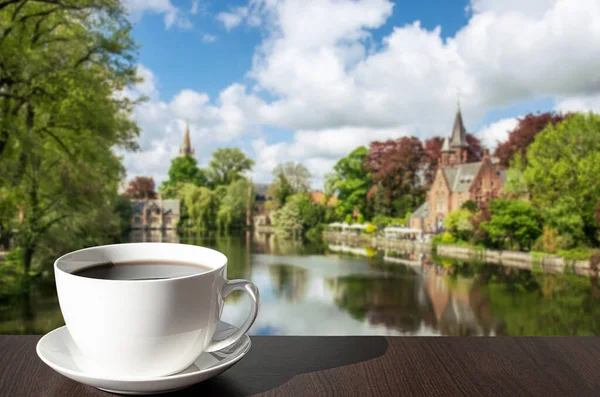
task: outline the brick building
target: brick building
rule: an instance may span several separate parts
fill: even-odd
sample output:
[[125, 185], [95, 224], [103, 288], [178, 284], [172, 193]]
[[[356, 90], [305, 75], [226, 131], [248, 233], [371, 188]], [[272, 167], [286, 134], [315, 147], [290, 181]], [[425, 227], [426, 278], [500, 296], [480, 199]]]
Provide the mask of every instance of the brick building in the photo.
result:
[[444, 227], [443, 222], [447, 214], [461, 207], [464, 202], [472, 200], [480, 207], [485, 206], [490, 199], [499, 197], [503, 189], [505, 178], [505, 171], [490, 157], [489, 150], [485, 149], [482, 160], [478, 162], [467, 163], [467, 148], [466, 133], [460, 109], [458, 109], [450, 138], [446, 137], [443, 143], [440, 162], [433, 182], [427, 194], [425, 203], [415, 211], [409, 219], [409, 227], [420, 229], [427, 233], [437, 233], [442, 231]]
[[131, 229], [161, 229], [163, 230], [176, 229], [180, 218], [180, 200], [164, 200], [158, 199], [156, 200], [150, 199], [148, 200], [132, 200], [133, 214], [131, 224]]

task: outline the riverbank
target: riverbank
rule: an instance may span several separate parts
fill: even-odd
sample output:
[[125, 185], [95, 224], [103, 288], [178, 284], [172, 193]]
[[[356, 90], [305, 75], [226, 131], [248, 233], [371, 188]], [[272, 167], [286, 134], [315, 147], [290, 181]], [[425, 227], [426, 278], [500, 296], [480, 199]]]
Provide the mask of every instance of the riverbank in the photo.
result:
[[[435, 247], [436, 255], [443, 257], [467, 261], [480, 261], [498, 265], [551, 273], [571, 273], [591, 277], [597, 277], [599, 269], [588, 260], [573, 260], [554, 255], [513, 251], [502, 251], [490, 249], [444, 244], [440, 244]], [[434, 248], [430, 243], [412, 240], [393, 240], [382, 237], [366, 235], [344, 235], [337, 233], [325, 232], [324, 237], [326, 241], [355, 246], [366, 246], [383, 250], [393, 250], [431, 254]]]

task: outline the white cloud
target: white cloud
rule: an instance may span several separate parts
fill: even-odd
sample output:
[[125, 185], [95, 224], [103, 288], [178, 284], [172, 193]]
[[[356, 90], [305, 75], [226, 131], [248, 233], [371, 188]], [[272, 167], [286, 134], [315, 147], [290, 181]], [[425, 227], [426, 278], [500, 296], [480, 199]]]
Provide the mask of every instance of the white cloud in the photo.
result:
[[277, 164], [289, 161], [300, 162], [307, 167], [312, 176], [312, 186], [317, 189], [321, 188], [326, 174], [330, 172], [337, 161], [359, 146], [363, 145], [368, 147], [369, 143], [376, 140], [384, 140], [396, 138], [407, 134], [407, 131], [399, 129], [378, 129], [354, 127], [320, 130], [299, 130], [294, 133], [294, 138], [292, 142], [284, 142], [268, 145], [264, 139], [260, 138], [253, 141], [253, 148], [256, 160], [256, 164], [253, 171], [253, 179], [259, 182], [270, 182], [272, 178], [272, 171]]
[[239, 25], [244, 19], [248, 14], [248, 7], [237, 7], [228, 12], [220, 12], [216, 18], [224, 24], [226, 30], [230, 30]]
[[476, 135], [481, 139], [484, 145], [493, 150], [497, 145], [498, 142], [502, 142], [506, 140], [509, 132], [513, 130], [517, 125], [519, 121], [515, 118], [506, 118], [493, 123], [485, 125]]
[[593, 112], [600, 113], [600, 95], [596, 95], [594, 96], [576, 96], [567, 98], [559, 99], [555, 107], [556, 110], [563, 113], [570, 112]]
[[164, 14], [164, 22], [167, 29], [169, 29], [174, 26], [185, 29], [191, 28], [192, 24], [182, 11], [173, 5], [170, 0], [125, 0], [125, 6], [129, 13], [132, 20], [137, 21], [142, 17], [144, 13], [148, 13]]
[[139, 93], [151, 97], [149, 98], [155, 97], [158, 93], [157, 84], [157, 80], [152, 71], [143, 65], [139, 64], [137, 68], [137, 75], [143, 79], [143, 81], [137, 84], [136, 87]]
[[204, 34], [202, 37], [202, 41], [205, 43], [211, 43], [216, 41], [217, 40], [217, 36], [209, 34]]
[[192, 7], [191, 5], [190, 13], [194, 15], [197, 14], [199, 5], [199, 0], [192, 0]]
[[[264, 39], [255, 52], [252, 66], [247, 75], [251, 80], [251, 85], [232, 84], [213, 99], [202, 93], [184, 89], [169, 102], [156, 100], [135, 112], [142, 125], [149, 127], [152, 138], [163, 137], [166, 125], [177, 131], [173, 120], [190, 119], [200, 139], [229, 142], [249, 133], [254, 135], [263, 125], [293, 130], [293, 142], [286, 142], [258, 139], [254, 141], [255, 179], [270, 180], [270, 171], [278, 162], [292, 159], [305, 162], [318, 182], [337, 160], [361, 143], [412, 133], [423, 138], [449, 134], [456, 109], [456, 96], [459, 91], [467, 129], [479, 123], [490, 110], [505, 107], [515, 102], [544, 98], [554, 98], [558, 110], [600, 109], [600, 23], [600, 2], [596, 0], [551, 0], [536, 1], [472, 0], [472, 14], [467, 23], [454, 37], [442, 38], [442, 26], [428, 31], [419, 22], [392, 28], [379, 44], [371, 35], [371, 31], [384, 25], [394, 9], [393, 3], [387, 0], [251, 0], [245, 5], [217, 15], [228, 30], [243, 23], [261, 28]], [[479, 133], [486, 144], [493, 145], [507, 133], [515, 119], [505, 119], [483, 127]], [[403, 12], [401, 2], [395, 12]], [[147, 146], [152, 140], [142, 140]]]
[[553, 7], [559, 0], [476, 0], [471, 0], [471, 9], [475, 12], [494, 12], [498, 13], [509, 12], [516, 12], [533, 16], [541, 16], [549, 9]]

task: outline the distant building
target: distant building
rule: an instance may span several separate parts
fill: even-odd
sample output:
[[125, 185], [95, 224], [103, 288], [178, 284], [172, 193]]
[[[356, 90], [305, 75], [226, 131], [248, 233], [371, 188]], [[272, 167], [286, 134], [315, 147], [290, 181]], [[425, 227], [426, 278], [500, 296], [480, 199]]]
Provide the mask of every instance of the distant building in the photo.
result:
[[133, 212], [131, 223], [131, 229], [145, 229], [143, 230], [158, 229], [165, 230], [176, 229], [180, 218], [180, 200], [163, 200], [159, 199], [153, 200], [132, 200]]
[[313, 191], [308, 193], [312, 201], [315, 203], [323, 205], [327, 204], [327, 206], [334, 206], [336, 205], [338, 200], [336, 196], [333, 195], [329, 197], [326, 204], [326, 196], [323, 192], [317, 191]]
[[425, 203], [415, 211], [409, 219], [409, 227], [420, 229], [427, 233], [437, 233], [443, 230], [443, 222], [448, 213], [460, 208], [464, 202], [472, 200], [481, 208], [487, 205], [489, 200], [499, 197], [502, 193], [505, 180], [505, 171], [490, 157], [489, 150], [485, 149], [482, 160], [478, 162], [467, 163], [467, 148], [466, 133], [460, 109], [458, 109], [450, 138], [446, 137], [443, 143], [440, 163], [433, 182], [427, 194]]

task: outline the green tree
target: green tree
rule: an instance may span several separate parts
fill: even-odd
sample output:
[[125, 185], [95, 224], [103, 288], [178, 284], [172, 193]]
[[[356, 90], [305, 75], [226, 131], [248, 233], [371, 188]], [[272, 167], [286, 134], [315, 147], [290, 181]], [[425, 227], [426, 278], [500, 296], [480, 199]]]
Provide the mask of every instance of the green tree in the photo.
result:
[[268, 196], [272, 198], [272, 200], [266, 204], [268, 204], [268, 209], [274, 211], [282, 207], [286, 203], [288, 198], [294, 193], [292, 187], [287, 178], [283, 172], [278, 173], [274, 174], [274, 179], [269, 187], [268, 192]]
[[590, 113], [572, 115], [557, 125], [549, 125], [536, 136], [535, 140], [529, 147], [527, 154], [527, 167], [524, 174], [533, 202], [542, 212], [544, 222], [562, 233], [567, 233], [573, 236], [573, 244], [582, 243], [596, 245], [598, 241], [598, 225], [593, 215], [600, 195], [600, 125], [600, 116]]
[[467, 200], [462, 204], [460, 208], [463, 209], [465, 209], [471, 212], [472, 213], [476, 213], [479, 209], [476, 203], [472, 200]]
[[367, 211], [367, 194], [371, 186], [371, 176], [365, 169], [364, 164], [369, 150], [365, 146], [360, 146], [352, 151], [349, 155], [339, 160], [334, 167], [334, 171], [327, 176], [325, 185], [326, 191], [330, 194], [337, 194], [338, 200], [338, 211], [340, 217], [350, 213], [356, 208], [364, 215]]
[[171, 162], [171, 165], [168, 174], [169, 178], [161, 184], [161, 186], [159, 190], [164, 198], [173, 198], [177, 197], [179, 187], [183, 184], [192, 184], [199, 187], [206, 186], [207, 180], [205, 171], [201, 169], [197, 166], [197, 162], [195, 158], [188, 155], [175, 157]]
[[180, 193], [185, 206], [188, 218], [188, 223], [187, 227], [197, 231], [202, 231], [215, 229], [217, 225], [217, 217], [220, 201], [213, 191], [205, 187], [199, 187], [190, 183], [182, 185]]
[[506, 181], [504, 185], [504, 191], [511, 197], [522, 197], [528, 193], [528, 188], [526, 180], [523, 174], [526, 168], [526, 161], [520, 152], [516, 152], [510, 162], [510, 166], [506, 173]]
[[472, 212], [466, 209], [459, 209], [449, 213], [444, 220], [444, 224], [446, 228], [451, 234], [460, 239], [464, 241], [468, 241], [472, 238], [474, 233], [474, 229], [473, 225], [471, 221], [473, 216]]
[[391, 211], [388, 202], [387, 198], [385, 194], [385, 191], [381, 183], [379, 183], [374, 187], [375, 191], [373, 211], [376, 216], [389, 216]]
[[220, 148], [213, 153], [211, 161], [209, 163], [209, 170], [208, 170], [211, 182], [214, 186], [223, 185], [228, 185], [232, 182], [242, 178], [245, 171], [250, 171], [255, 162], [251, 159], [247, 158], [245, 154], [238, 148]]
[[217, 218], [219, 228], [225, 230], [230, 228], [243, 227], [246, 223], [246, 218], [248, 207], [253, 208], [255, 196], [253, 193], [249, 194], [249, 189], [252, 193], [252, 184], [247, 179], [240, 179], [227, 186], [226, 193], [222, 199]]
[[529, 250], [537, 238], [541, 235], [542, 231], [539, 213], [533, 205], [529, 201], [521, 200], [497, 199], [489, 202], [489, 211], [491, 218], [489, 221], [482, 222], [479, 226], [483, 231], [487, 233], [489, 239], [497, 248], [520, 249]]
[[285, 238], [301, 238], [303, 226], [302, 225], [302, 219], [298, 203], [294, 201], [290, 201], [281, 208], [276, 211], [273, 216], [273, 222], [276, 235]]
[[310, 188], [310, 181], [311, 175], [307, 168], [300, 163], [292, 162], [289, 162], [277, 165], [273, 171], [273, 174], [278, 176], [283, 175], [285, 178], [291, 189], [292, 193], [308, 192]]
[[290, 197], [284, 206], [274, 213], [274, 225], [277, 233], [282, 236], [287, 237], [304, 237], [309, 233], [313, 241], [322, 231], [321, 224], [324, 222], [326, 214], [326, 207], [312, 201], [309, 195], [305, 193], [299, 193]]
[[[28, 274], [36, 255], [42, 262], [49, 250], [70, 249], [111, 239], [120, 232], [118, 217], [115, 212], [118, 184], [124, 176], [124, 168], [112, 149], [135, 149], [138, 127], [129, 117], [136, 101], [122, 94], [124, 88], [140, 80], [136, 77], [135, 45], [130, 36], [131, 27], [121, 3], [115, 0], [91, 0], [84, 2], [67, 1], [55, 2], [27, 1], [4, 2], [0, 14], [0, 147], [0, 190], [7, 194], [13, 207], [2, 221], [3, 225], [10, 224], [19, 250], [24, 273]], [[58, 236], [70, 236], [60, 248], [51, 242]]]

